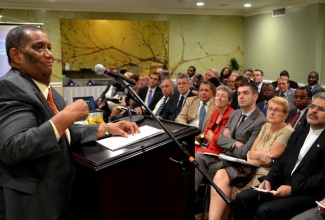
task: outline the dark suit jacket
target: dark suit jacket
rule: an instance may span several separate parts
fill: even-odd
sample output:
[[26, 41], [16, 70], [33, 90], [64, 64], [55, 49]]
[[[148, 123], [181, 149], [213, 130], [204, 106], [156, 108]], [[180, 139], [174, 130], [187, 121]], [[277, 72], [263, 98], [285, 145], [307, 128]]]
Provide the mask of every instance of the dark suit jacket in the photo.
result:
[[318, 93], [320, 92], [324, 92], [325, 91], [323, 87], [318, 83], [316, 84], [315, 84], [312, 90], [312, 96], [313, 96]]
[[[245, 121], [236, 129], [237, 124], [241, 116], [242, 110], [240, 109], [233, 111], [230, 116], [229, 120], [225, 128], [229, 129], [231, 133], [231, 137], [226, 137], [228, 136], [223, 135], [223, 130], [220, 134], [218, 140], [218, 145], [223, 148], [231, 154], [238, 158], [246, 159], [246, 154], [251, 148], [262, 127], [266, 123], [266, 119], [263, 113], [257, 108], [256, 108], [249, 117], [247, 117]], [[232, 151], [231, 148], [237, 141], [244, 143], [243, 147], [236, 148]]]
[[[161, 116], [164, 119], [175, 121], [175, 120], [179, 113], [178, 114], [174, 114], [176, 113], [177, 105], [179, 100], [180, 94], [178, 90], [174, 90], [176, 91], [172, 94], [164, 112]], [[185, 103], [187, 98], [195, 96], [195, 94], [190, 91], [187, 97], [184, 101], [183, 106]]]
[[314, 197], [317, 200], [323, 199], [325, 194], [325, 190], [324, 186], [325, 180], [325, 131], [322, 132], [320, 136], [316, 139], [291, 176], [291, 174], [301, 149], [309, 132], [310, 127], [308, 126], [302, 129], [295, 130], [292, 134], [288, 142], [287, 147], [283, 155], [279, 160], [272, 168], [266, 178], [271, 184], [272, 189], [277, 189], [281, 185], [291, 185], [292, 196], [301, 195]]
[[106, 88], [99, 97], [100, 98], [103, 100], [105, 99], [105, 96], [108, 91], [112, 85], [117, 81], [113, 80], [108, 80], [108, 83]]
[[[296, 123], [295, 130], [306, 127], [308, 125], [309, 125], [306, 118], [308, 110], [308, 108], [301, 117]], [[286, 119], [285, 120], [286, 123], [290, 123], [293, 118], [297, 112], [297, 108], [293, 108], [295, 109], [290, 110]]]
[[[162, 91], [160, 87], [158, 87], [156, 88], [151, 101], [148, 107], [149, 107], [150, 110], [152, 110], [156, 107], [155, 106], [162, 96], [163, 96]], [[145, 102], [146, 96], [148, 92], [149, 88], [147, 85], [146, 87], [140, 88], [138, 92], [138, 96], [140, 97], [143, 102]], [[137, 103], [135, 103], [134, 106], [134, 108], [141, 106]]]
[[[24, 219], [28, 220], [39, 219], [63, 219], [67, 212], [74, 176], [74, 168], [71, 150], [69, 144], [64, 135], [57, 141], [54, 131], [49, 119], [55, 115], [44, 96], [31, 78], [18, 70], [10, 70], [5, 76], [0, 79], [0, 87], [7, 92], [0, 92], [0, 207], [7, 207], [6, 208], [6, 219]], [[71, 146], [78, 145], [82, 142], [95, 141], [98, 128], [98, 125], [94, 126], [72, 126], [69, 128], [71, 139]], [[65, 107], [65, 103], [62, 97], [52, 88], [51, 89], [54, 101], [58, 109], [61, 110]], [[0, 216], [4, 215], [4, 210], [0, 208]]]

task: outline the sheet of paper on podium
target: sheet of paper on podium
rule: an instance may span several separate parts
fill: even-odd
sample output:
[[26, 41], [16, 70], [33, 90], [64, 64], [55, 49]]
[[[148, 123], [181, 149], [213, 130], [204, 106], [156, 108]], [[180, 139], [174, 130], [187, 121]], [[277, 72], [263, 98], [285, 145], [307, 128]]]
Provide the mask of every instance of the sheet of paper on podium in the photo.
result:
[[140, 133], [136, 133], [133, 137], [130, 133], [127, 138], [126, 138], [119, 136], [115, 136], [102, 139], [97, 141], [99, 144], [113, 151], [118, 150], [125, 147], [143, 140], [145, 140], [157, 135], [164, 133], [164, 130], [155, 128], [147, 125], [146, 125], [139, 127], [140, 131]]

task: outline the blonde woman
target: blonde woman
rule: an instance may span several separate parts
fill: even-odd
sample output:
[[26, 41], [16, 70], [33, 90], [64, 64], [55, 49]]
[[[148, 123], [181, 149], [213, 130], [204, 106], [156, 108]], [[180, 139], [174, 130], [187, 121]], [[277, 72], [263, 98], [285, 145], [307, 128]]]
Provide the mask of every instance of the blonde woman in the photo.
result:
[[[238, 183], [234, 184], [234, 180], [229, 173], [230, 167], [226, 167], [222, 169], [218, 170], [213, 180], [216, 185], [224, 192], [227, 197], [234, 201], [236, 194], [242, 190], [259, 184], [258, 178], [267, 174], [274, 163], [282, 154], [286, 148], [287, 142], [293, 131], [294, 131], [290, 124], [288, 126], [284, 121], [288, 114], [289, 104], [284, 98], [278, 97], [274, 97], [268, 101], [267, 114], [267, 123], [264, 124], [258, 136], [255, 140], [250, 151], [247, 154], [247, 161], [256, 165], [260, 166], [251, 180], [248, 179], [247, 183]], [[217, 193], [212, 187], [211, 192], [209, 216], [209, 220], [230, 219], [231, 212], [230, 208]], [[243, 185], [247, 185], [242, 188], [238, 188]]]

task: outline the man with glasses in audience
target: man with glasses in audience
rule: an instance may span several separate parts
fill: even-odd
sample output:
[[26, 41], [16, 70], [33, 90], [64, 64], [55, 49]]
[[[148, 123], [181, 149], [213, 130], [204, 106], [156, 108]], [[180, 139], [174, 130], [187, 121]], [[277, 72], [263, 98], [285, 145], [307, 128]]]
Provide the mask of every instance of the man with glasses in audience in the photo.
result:
[[276, 192], [270, 193], [260, 192], [253, 189], [248, 189], [237, 194], [234, 213], [234, 220], [241, 219], [250, 220], [255, 218], [260, 219], [289, 219], [306, 210], [315, 207], [315, 201], [319, 201], [323, 199], [325, 194], [325, 189], [324, 185], [325, 181], [325, 121], [325, 92], [320, 92], [314, 98], [312, 104], [308, 105], [307, 120], [310, 126], [294, 131], [288, 142], [287, 147], [282, 157], [275, 163], [263, 182], [257, 186], [259, 189], [268, 191], [273, 190]]
[[190, 80], [189, 76], [185, 73], [179, 73], [176, 80], [177, 84], [177, 91], [175, 91], [173, 95], [170, 97], [170, 101], [168, 103], [164, 112], [161, 116], [164, 119], [175, 121], [176, 118], [180, 112], [187, 98], [191, 97], [196, 95], [190, 91]]
[[253, 73], [253, 80], [254, 84], [258, 87], [258, 91], [261, 95], [262, 88], [264, 85], [263, 80], [264, 78], [263, 71], [259, 69], [255, 69]]

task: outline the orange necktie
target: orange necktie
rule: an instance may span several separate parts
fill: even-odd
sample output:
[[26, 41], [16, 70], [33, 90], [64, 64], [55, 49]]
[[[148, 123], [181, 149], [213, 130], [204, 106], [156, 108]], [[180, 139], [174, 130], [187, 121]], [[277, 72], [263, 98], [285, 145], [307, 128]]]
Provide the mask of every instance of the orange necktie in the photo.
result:
[[[48, 95], [47, 100], [48, 102], [55, 114], [58, 114], [59, 112], [54, 102], [52, 94], [50, 89], [48, 89]], [[67, 138], [69, 143], [70, 143], [70, 134], [68, 130], [68, 128], [65, 132], [65, 134]]]
[[55, 114], [58, 114], [59, 112], [54, 102], [50, 88], [48, 91], [48, 95], [47, 100], [48, 102]]

